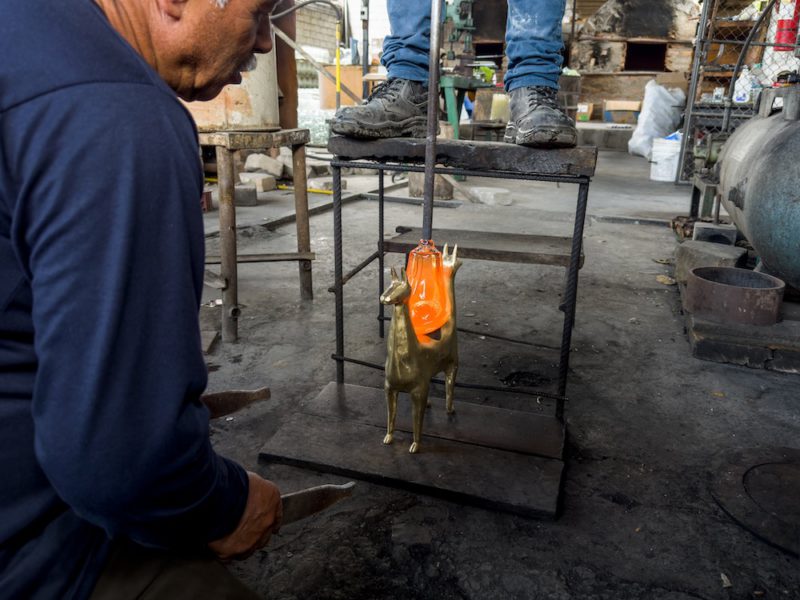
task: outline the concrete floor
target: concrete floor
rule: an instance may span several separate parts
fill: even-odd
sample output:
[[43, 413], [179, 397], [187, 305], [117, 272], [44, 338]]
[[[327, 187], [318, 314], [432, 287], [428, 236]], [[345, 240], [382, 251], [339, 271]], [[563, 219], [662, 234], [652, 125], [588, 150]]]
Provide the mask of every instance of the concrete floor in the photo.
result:
[[[557, 522], [542, 522], [455, 504], [359, 481], [353, 498], [316, 517], [285, 528], [267, 548], [231, 568], [266, 599], [632, 599], [653, 600], [775, 598], [800, 599], [800, 565], [731, 522], [711, 499], [707, 483], [718, 455], [748, 447], [797, 446], [800, 418], [797, 377], [697, 361], [690, 356], [676, 289], [655, 281], [671, 268], [654, 261], [672, 257], [676, 240], [667, 226], [654, 223], [688, 211], [689, 189], [649, 182], [647, 162], [621, 153], [603, 153], [592, 188], [585, 241], [586, 263], [582, 271], [566, 414], [569, 438], [562, 516]], [[317, 394], [334, 376], [333, 297], [325, 291], [332, 281], [332, 220], [329, 212], [312, 218], [315, 301], [300, 303], [296, 264], [240, 265], [241, 339], [237, 344], [218, 344], [209, 356], [211, 390], [271, 386], [273, 399], [213, 424], [213, 440], [218, 450], [276, 482], [286, 492], [342, 479], [288, 467], [266, 467], [257, 463], [259, 447], [301, 400]], [[508, 344], [477, 335], [460, 336], [462, 362], [471, 381], [496, 384], [519, 373], [546, 383], [552, 378], [554, 355], [545, 347], [559, 344], [561, 318], [556, 308], [563, 280], [563, 269], [467, 261], [456, 278], [461, 325], [534, 341], [535, 345]], [[569, 186], [515, 183], [513, 206], [497, 207], [469, 204], [435, 212], [435, 226], [529, 233], [570, 233], [575, 190]], [[375, 331], [377, 266], [356, 277], [346, 288], [347, 351], [373, 362], [382, 362], [385, 350]], [[377, 203], [359, 200], [344, 207], [345, 251], [351, 266], [375, 248]], [[287, 251], [296, 247], [292, 225], [272, 231], [255, 225], [240, 233], [241, 252]], [[399, 224], [419, 225], [421, 212], [416, 206], [387, 204], [386, 234]], [[348, 365], [348, 382], [380, 387], [380, 374]], [[209, 253], [216, 253], [217, 240], [208, 238]], [[203, 320], [215, 318], [214, 309], [205, 309]], [[388, 264], [400, 264], [400, 256], [390, 256]], [[723, 587], [723, 573], [733, 587]]]

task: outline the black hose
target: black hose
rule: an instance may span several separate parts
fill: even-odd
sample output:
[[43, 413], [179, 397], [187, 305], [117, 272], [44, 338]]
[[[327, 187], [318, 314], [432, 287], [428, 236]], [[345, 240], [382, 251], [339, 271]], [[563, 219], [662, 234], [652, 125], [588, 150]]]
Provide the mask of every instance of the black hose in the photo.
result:
[[723, 122], [723, 131], [730, 134], [731, 118], [731, 107], [735, 90], [735, 86], [737, 79], [737, 75], [741, 70], [747, 54], [754, 39], [756, 34], [760, 29], [767, 15], [771, 12], [775, 5], [777, 0], [770, 0], [767, 5], [759, 16], [749, 33], [746, 39], [736, 65], [732, 74], [731, 82], [727, 97]]

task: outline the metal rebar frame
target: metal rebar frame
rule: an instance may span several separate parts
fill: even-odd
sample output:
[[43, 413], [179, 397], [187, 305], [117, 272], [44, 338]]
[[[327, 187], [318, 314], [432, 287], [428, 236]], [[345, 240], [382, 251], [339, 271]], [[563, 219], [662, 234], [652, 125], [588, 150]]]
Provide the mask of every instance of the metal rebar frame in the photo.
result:
[[[397, 172], [420, 172], [433, 174], [463, 175], [501, 179], [539, 181], [578, 185], [578, 192], [572, 242], [563, 300], [559, 308], [564, 314], [564, 319], [561, 344], [559, 348], [559, 362], [557, 394], [531, 389], [513, 388], [516, 393], [555, 400], [555, 416], [562, 422], [566, 396], [572, 334], [575, 321], [578, 283], [590, 182], [590, 178], [583, 176], [546, 176], [513, 172], [471, 170], [447, 167], [428, 167], [420, 165], [368, 161], [364, 160], [352, 161], [334, 159], [331, 163], [333, 175], [334, 265], [335, 282], [332, 290], [335, 295], [336, 327], [336, 350], [332, 357], [336, 362], [336, 383], [344, 384], [344, 364], [349, 363], [375, 369], [384, 369], [381, 365], [349, 357], [345, 354], [344, 331], [344, 310], [343, 293], [345, 284], [374, 261], [378, 261], [379, 294], [384, 290], [384, 189], [384, 176], [386, 171]], [[372, 169], [378, 171], [379, 181], [378, 204], [378, 251], [344, 274], [343, 259], [342, 197], [341, 168]], [[510, 388], [504, 387], [464, 383], [455, 383], [460, 388], [507, 392]], [[379, 335], [383, 338], [385, 318], [383, 305], [379, 303]], [[526, 340], [507, 340], [528, 345], [536, 345]], [[432, 220], [432, 205], [428, 208]]]

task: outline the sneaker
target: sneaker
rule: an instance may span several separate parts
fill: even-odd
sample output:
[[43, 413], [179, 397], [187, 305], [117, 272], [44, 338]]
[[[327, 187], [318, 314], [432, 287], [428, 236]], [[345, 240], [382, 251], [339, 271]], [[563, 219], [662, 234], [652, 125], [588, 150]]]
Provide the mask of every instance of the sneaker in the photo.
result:
[[513, 90], [510, 94], [511, 119], [507, 126], [504, 138], [504, 142], [539, 148], [557, 148], [574, 147], [577, 143], [577, 132], [574, 121], [566, 115], [558, 101], [556, 89], [543, 86], [529, 86]]
[[379, 84], [364, 103], [358, 106], [340, 108], [331, 122], [331, 129], [333, 133], [351, 137], [371, 139], [397, 137], [407, 137], [422, 138], [426, 137], [428, 94], [427, 87], [419, 82], [396, 78]]

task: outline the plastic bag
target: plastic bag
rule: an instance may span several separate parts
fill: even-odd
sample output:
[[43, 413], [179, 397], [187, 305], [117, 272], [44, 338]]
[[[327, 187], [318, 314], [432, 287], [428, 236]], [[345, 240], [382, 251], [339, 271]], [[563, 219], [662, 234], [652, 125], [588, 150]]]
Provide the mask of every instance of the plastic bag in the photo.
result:
[[628, 145], [629, 153], [642, 156], [650, 160], [652, 153], [653, 139], [665, 137], [677, 129], [680, 123], [682, 110], [686, 102], [686, 95], [681, 89], [677, 88], [668, 89], [658, 84], [655, 80], [651, 80], [646, 86], [642, 110], [636, 127]]

